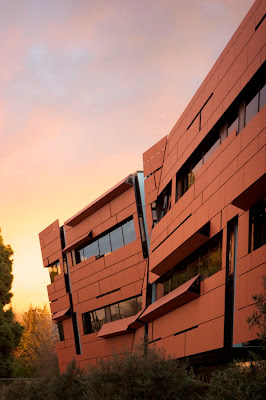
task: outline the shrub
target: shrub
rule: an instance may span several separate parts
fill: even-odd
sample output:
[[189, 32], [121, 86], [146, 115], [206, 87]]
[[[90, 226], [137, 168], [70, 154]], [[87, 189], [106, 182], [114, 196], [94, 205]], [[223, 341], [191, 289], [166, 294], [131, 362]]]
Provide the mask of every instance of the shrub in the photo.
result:
[[187, 399], [191, 399], [196, 398], [196, 393], [200, 391], [201, 385], [195, 378], [192, 372], [188, 367], [187, 363], [179, 362], [168, 356], [161, 350], [150, 348], [144, 353], [142, 345], [133, 352], [125, 351], [121, 354], [116, 354], [110, 359], [100, 361], [98, 367], [89, 367], [88, 374], [88, 390], [89, 398], [105, 400], [109, 399], [120, 400], [136, 400], [141, 399], [146, 400], [162, 400], [166, 399], [170, 400]]

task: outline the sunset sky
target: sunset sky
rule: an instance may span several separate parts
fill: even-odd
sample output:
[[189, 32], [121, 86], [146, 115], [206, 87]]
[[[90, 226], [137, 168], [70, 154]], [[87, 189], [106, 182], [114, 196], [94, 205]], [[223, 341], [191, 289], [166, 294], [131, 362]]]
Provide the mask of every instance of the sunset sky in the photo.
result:
[[79, 0], [0, 0], [0, 47], [1, 51], [0, 74], [0, 225], [5, 243], [11, 245], [14, 251], [13, 307], [18, 314], [25, 311], [29, 305], [40, 306], [48, 302], [46, 287], [49, 282], [49, 272], [43, 268], [39, 244], [38, 233], [58, 218], [61, 224], [128, 174], [142, 168], [142, 153], [169, 132], [243, 18], [253, 3], [253, 0]]

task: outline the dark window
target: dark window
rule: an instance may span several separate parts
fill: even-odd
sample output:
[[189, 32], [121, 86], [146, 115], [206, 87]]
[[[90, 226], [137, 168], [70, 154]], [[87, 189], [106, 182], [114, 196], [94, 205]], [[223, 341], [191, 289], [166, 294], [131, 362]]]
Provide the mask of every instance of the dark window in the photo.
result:
[[88, 312], [82, 314], [83, 325], [84, 335], [99, 331], [104, 323], [114, 321], [136, 315], [142, 308], [142, 296], [137, 296], [103, 308], [96, 310]]
[[97, 331], [100, 330], [103, 324], [106, 323], [105, 316], [105, 309], [103, 308], [101, 309], [99, 309], [94, 312], [95, 322], [95, 327]]
[[51, 283], [55, 282], [54, 281], [55, 276], [56, 276], [61, 273], [60, 265], [59, 261], [54, 262], [56, 263], [51, 264], [48, 266], [50, 277]]
[[212, 275], [220, 270], [222, 265], [222, 253], [221, 249], [222, 241], [222, 233], [219, 233], [206, 244], [192, 254], [183, 261], [170, 270], [167, 274], [160, 278], [159, 283], [164, 283], [164, 295], [170, 292], [181, 285], [200, 273], [203, 278]]
[[228, 126], [229, 124], [228, 129], [228, 137], [230, 134], [231, 133], [236, 130], [237, 134], [238, 132], [239, 119], [237, 115], [237, 118], [232, 121], [229, 121]]
[[84, 333], [85, 335], [91, 333], [92, 331], [92, 313], [87, 313], [89, 312], [82, 314], [83, 323], [83, 327]]
[[124, 245], [123, 240], [122, 228], [121, 226], [116, 229], [110, 232], [111, 243], [112, 251], [114, 251], [118, 249]]
[[152, 219], [153, 221], [153, 228], [158, 222], [158, 221], [156, 209], [156, 202], [154, 202], [152, 203], [151, 204]]
[[99, 239], [98, 241], [99, 243], [99, 254], [100, 256], [103, 255], [110, 253], [111, 251], [110, 237], [109, 233]]
[[126, 245], [130, 243], [135, 240], [136, 240], [134, 224], [134, 220], [133, 219], [122, 225], [123, 235], [124, 241], [124, 245]]
[[156, 206], [157, 218], [159, 222], [170, 209], [171, 207], [171, 199], [172, 185], [172, 181], [170, 181], [165, 188], [158, 197], [156, 202]]
[[254, 116], [258, 113], [259, 107], [259, 94], [257, 93], [250, 101], [247, 105], [246, 108], [246, 114], [245, 121], [245, 125], [247, 125]]
[[265, 210], [266, 206], [266, 200], [265, 198], [259, 202], [250, 209], [250, 218], [249, 247], [249, 251], [253, 251], [264, 245], [266, 242], [266, 214]]
[[220, 145], [221, 141], [219, 137], [211, 146], [206, 152], [204, 155], [204, 161], [203, 159], [204, 163], [205, 163]]
[[64, 336], [63, 323], [64, 322], [61, 321], [57, 322], [58, 331], [60, 340], [60, 341], [64, 341]]
[[93, 256], [102, 256], [120, 248], [136, 239], [135, 232], [134, 223], [133, 219], [131, 219], [126, 221], [112, 229], [108, 232], [86, 245], [79, 249], [76, 249], [75, 252], [76, 264]]

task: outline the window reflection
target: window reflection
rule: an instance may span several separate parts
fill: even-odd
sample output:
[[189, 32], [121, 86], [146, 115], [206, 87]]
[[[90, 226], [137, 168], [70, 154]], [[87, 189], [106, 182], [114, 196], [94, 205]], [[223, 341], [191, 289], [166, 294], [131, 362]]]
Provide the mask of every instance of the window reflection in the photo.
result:
[[122, 225], [123, 235], [124, 241], [124, 245], [128, 244], [135, 240], [136, 240], [134, 224], [134, 220], [133, 219]]
[[210, 276], [222, 269], [222, 254], [221, 249], [222, 237], [222, 233], [220, 233], [210, 240], [207, 244], [203, 246], [186, 259], [177, 265], [158, 281], [164, 284], [164, 295], [170, 292], [176, 288], [180, 286], [192, 278], [200, 273], [202, 277]]
[[79, 249], [75, 250], [76, 264], [93, 256], [102, 256], [118, 249], [136, 240], [134, 222], [133, 218], [131, 218], [118, 227], [116, 227], [109, 232], [85, 246]]
[[61, 273], [61, 270], [59, 261], [56, 261], [56, 262], [48, 266], [50, 277], [51, 283], [53, 283], [55, 278], [55, 276], [56, 276]]
[[111, 251], [110, 237], [108, 233], [107, 235], [106, 235], [102, 237], [98, 240], [99, 246], [99, 252], [100, 256], [103, 255], [110, 253]]
[[246, 109], [245, 125], [247, 125], [254, 116], [258, 113], [259, 103], [259, 97], [258, 92], [253, 99], [247, 104]]
[[142, 296], [137, 296], [103, 308], [96, 310], [88, 312], [82, 314], [83, 327], [84, 335], [99, 331], [104, 323], [114, 321], [136, 315], [142, 308]]
[[111, 244], [112, 251], [114, 251], [118, 249], [124, 245], [123, 240], [122, 227], [118, 227], [118, 228], [110, 232]]

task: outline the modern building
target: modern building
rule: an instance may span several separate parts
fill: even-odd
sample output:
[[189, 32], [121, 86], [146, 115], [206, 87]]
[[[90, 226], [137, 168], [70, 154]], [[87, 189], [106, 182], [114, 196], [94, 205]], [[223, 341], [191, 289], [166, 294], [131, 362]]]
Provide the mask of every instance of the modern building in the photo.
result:
[[257, 334], [255, 328], [250, 330], [246, 320], [254, 311], [253, 295], [262, 291], [262, 276], [266, 274], [266, 146], [266, 107], [265, 18], [266, 0], [256, 0], [244, 19], [170, 133], [143, 154], [143, 172], [132, 173], [103, 195], [60, 226], [57, 220], [40, 233], [40, 238], [44, 267], [49, 268], [51, 279], [48, 291], [53, 321], [58, 324], [61, 340], [56, 346], [62, 372], [74, 357], [82, 368], [89, 362], [95, 364], [101, 358], [109, 357], [125, 348], [130, 349], [148, 333], [149, 345], [161, 347], [176, 358], [188, 357], [191, 363], [197, 366], [218, 364], [256, 345]]

